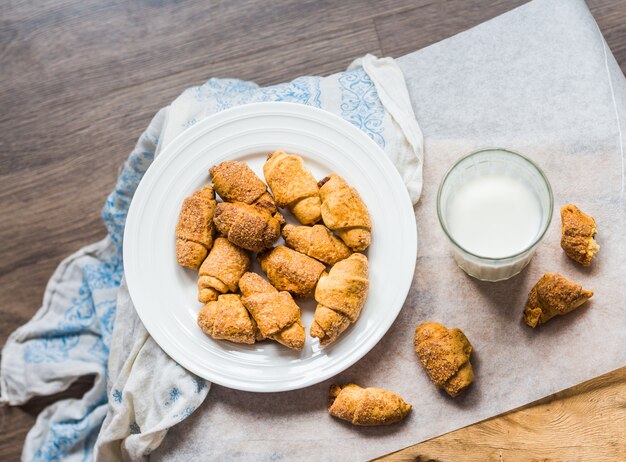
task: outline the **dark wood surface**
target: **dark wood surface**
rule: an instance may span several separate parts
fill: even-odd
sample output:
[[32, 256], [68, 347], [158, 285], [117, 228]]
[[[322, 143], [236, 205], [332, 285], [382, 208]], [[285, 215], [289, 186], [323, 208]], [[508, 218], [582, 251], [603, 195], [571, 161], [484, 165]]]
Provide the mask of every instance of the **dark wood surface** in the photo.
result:
[[[63, 0], [7, 0], [0, 7], [0, 220], [0, 344], [4, 344], [9, 333], [31, 318], [40, 305], [45, 284], [62, 257], [105, 235], [99, 212], [105, 198], [113, 186], [119, 168], [155, 112], [185, 89], [212, 76], [248, 78], [264, 85], [284, 81], [303, 74], [327, 74], [344, 69], [354, 58], [369, 52], [379, 55], [399, 56], [446, 38], [526, 2], [518, 0], [395, 0], [291, 1]], [[0, 410], [0, 460], [17, 460], [27, 430], [33, 425], [37, 411], [59, 397], [38, 400], [20, 408]], [[626, 67], [626, 1], [593, 0], [588, 3], [623, 71]], [[68, 392], [75, 395], [90, 385], [87, 378]]]

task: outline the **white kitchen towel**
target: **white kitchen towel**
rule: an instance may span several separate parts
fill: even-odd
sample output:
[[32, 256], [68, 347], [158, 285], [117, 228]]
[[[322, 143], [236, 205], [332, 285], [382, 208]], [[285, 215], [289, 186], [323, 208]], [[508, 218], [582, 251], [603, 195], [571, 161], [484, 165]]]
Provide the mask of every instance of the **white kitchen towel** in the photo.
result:
[[33, 319], [10, 336], [3, 350], [0, 366], [0, 404], [19, 405], [36, 395], [50, 395], [66, 389], [81, 375], [94, 374], [96, 378], [93, 388], [80, 399], [62, 400], [44, 409], [26, 438], [22, 460], [93, 460], [105, 460], [121, 459], [136, 460], [145, 457], [160, 444], [169, 428], [189, 416], [206, 397], [210, 384], [185, 370], [166, 355], [150, 337], [137, 316], [123, 281], [122, 242], [126, 214], [136, 187], [154, 158], [173, 138], [203, 118], [230, 107], [259, 101], [287, 101], [315, 106], [337, 114], [363, 131], [382, 148], [394, 163], [405, 182], [413, 204], [419, 200], [422, 184], [423, 140], [421, 132], [409, 103], [403, 74], [391, 58], [379, 59], [369, 55], [351, 65], [348, 71], [325, 77], [300, 77], [288, 83], [265, 87], [235, 79], [211, 79], [202, 85], [188, 89], [168, 107], [159, 112], [139, 139], [103, 209], [103, 219], [109, 233], [104, 240], [79, 251], [62, 262], [48, 284], [42, 306]]

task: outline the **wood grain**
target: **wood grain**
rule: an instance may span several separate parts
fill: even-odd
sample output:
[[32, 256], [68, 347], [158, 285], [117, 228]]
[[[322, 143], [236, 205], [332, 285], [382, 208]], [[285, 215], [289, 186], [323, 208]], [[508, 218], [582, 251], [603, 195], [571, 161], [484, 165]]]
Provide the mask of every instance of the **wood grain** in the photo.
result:
[[[185, 88], [214, 76], [250, 79], [262, 84], [274, 84], [304, 74], [326, 74], [342, 70], [355, 58], [368, 52], [396, 56], [418, 49], [480, 23], [518, 5], [523, 0], [345, 0], [225, 1], [179, 0], [9, 0], [0, 7], [0, 211], [0, 240], [3, 244], [0, 262], [0, 344], [5, 343], [8, 334], [32, 317], [39, 306], [45, 285], [58, 263], [71, 252], [105, 236], [99, 213], [107, 193], [112, 189], [119, 168], [155, 112], [178, 95]], [[549, 433], [526, 440], [510, 439], [525, 427], [509, 416], [472, 427], [484, 430], [462, 430], [419, 446], [424, 456], [460, 460], [452, 448], [466, 446], [475, 452], [476, 460], [489, 460], [496, 446], [515, 461], [515, 451], [534, 451], [554, 460], [569, 460], [567, 448], [548, 443]], [[605, 431], [589, 444], [575, 430], [606, 423], [598, 415], [584, 416], [578, 404], [562, 404], [563, 418], [557, 421], [540, 412], [533, 419], [539, 429], [573, 432], [569, 440], [591, 452], [604, 441], [607, 447], [618, 435], [617, 418], [606, 424]], [[18, 460], [25, 433], [33, 424], [37, 411], [58, 397], [40, 399], [22, 408], [0, 409], [0, 460]], [[626, 0], [593, 0], [588, 3], [622, 69], [626, 69]], [[553, 403], [570, 403], [579, 394], [590, 397], [589, 405], [608, 406], [620, 392], [623, 396], [624, 373], [616, 380], [612, 375], [601, 379], [593, 396], [581, 389], [567, 396], [558, 396]], [[89, 386], [86, 378], [62, 396], [78, 396]]]
[[553, 462], [562, 461], [601, 462], [626, 460], [626, 368], [620, 369], [498, 417], [450, 433], [381, 458], [376, 460], [388, 462], [428, 461], [501, 462], [532, 461]]

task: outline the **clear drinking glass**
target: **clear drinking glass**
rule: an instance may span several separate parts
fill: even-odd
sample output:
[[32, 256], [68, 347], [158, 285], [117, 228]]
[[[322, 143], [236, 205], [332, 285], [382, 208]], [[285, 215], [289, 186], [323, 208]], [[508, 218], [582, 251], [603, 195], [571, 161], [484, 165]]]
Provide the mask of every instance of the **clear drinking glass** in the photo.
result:
[[[437, 199], [437, 213], [442, 228], [452, 245], [454, 257], [457, 263], [467, 274], [480, 280], [493, 282], [507, 279], [519, 273], [530, 261], [536, 248], [545, 234], [551, 220], [553, 211], [553, 197], [551, 187], [545, 175], [535, 163], [518, 153], [500, 148], [490, 148], [473, 152], [460, 159], [448, 170], [439, 187]], [[495, 258], [486, 257], [469, 251], [461, 246], [450, 231], [448, 206], [460, 189], [469, 182], [485, 175], [502, 175], [511, 177], [520, 182], [533, 193], [538, 201], [541, 212], [540, 223], [533, 241], [522, 250], [514, 254]]]

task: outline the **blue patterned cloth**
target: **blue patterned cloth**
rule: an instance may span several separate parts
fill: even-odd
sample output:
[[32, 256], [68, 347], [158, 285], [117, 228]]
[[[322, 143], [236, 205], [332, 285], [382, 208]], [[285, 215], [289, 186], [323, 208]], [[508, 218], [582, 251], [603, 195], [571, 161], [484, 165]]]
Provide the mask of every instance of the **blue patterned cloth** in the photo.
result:
[[[339, 115], [365, 132], [394, 159], [398, 149], [407, 149], [403, 135], [392, 124], [392, 118], [378, 98], [376, 86], [362, 67], [327, 77], [300, 77], [288, 83], [262, 88], [253, 83], [231, 79], [211, 79], [202, 85], [188, 89], [170, 106], [160, 111], [139, 139], [104, 206], [102, 216], [108, 234], [104, 240], [82, 249], [62, 262], [49, 282], [41, 308], [32, 320], [11, 335], [3, 351], [0, 372], [1, 402], [13, 405], [22, 404], [35, 395], [50, 395], [66, 389], [81, 375], [95, 375], [95, 385], [80, 399], [62, 400], [43, 410], [25, 441], [23, 460], [45, 461], [56, 460], [88, 461], [94, 459], [94, 448], [98, 439], [97, 459], [104, 460], [120, 458], [139, 459], [145, 457], [161, 442], [168, 428], [189, 416], [206, 397], [210, 384], [185, 370], [164, 354], [147, 333], [138, 319], [123, 283], [122, 243], [125, 220], [132, 197], [143, 175], [164, 144], [188, 127], [209, 115], [242, 104], [265, 101], [288, 101], [324, 108]], [[414, 167], [421, 169], [421, 160], [417, 158]], [[158, 377], [154, 377], [153, 370], [159, 370]]]

